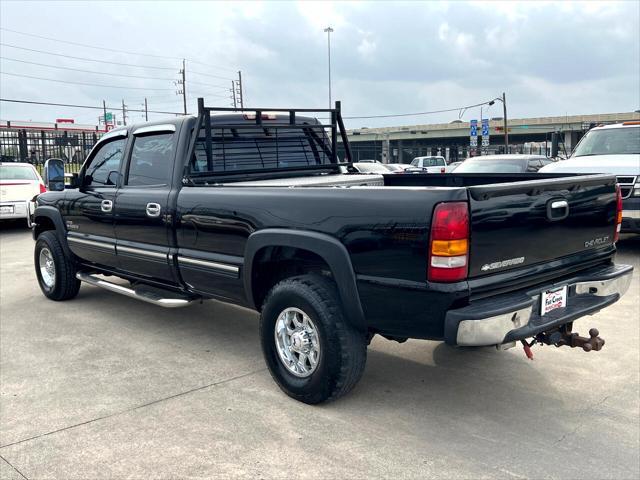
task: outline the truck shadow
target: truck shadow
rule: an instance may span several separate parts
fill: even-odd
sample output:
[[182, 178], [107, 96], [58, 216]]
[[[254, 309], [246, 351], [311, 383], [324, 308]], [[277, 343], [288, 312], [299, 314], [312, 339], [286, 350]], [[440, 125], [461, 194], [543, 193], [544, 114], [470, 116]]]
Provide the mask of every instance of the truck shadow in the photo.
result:
[[[495, 348], [473, 349], [457, 349], [438, 342], [412, 341], [401, 345], [377, 338], [369, 349], [366, 371], [360, 383], [352, 393], [335, 403], [328, 404], [328, 408], [364, 408], [384, 411], [397, 409], [398, 404], [411, 404], [429, 414], [436, 414], [441, 411], [462, 418], [468, 415], [486, 415], [497, 420], [502, 416], [517, 413], [526, 415], [536, 411], [543, 397], [552, 397], [554, 405], [561, 412], [563, 408], [562, 395], [557, 392], [542, 366], [527, 360], [519, 347], [506, 352], [498, 352]], [[92, 310], [111, 309], [110, 319], [130, 331], [134, 330], [139, 333], [133, 336], [142, 338], [152, 332], [153, 340], [176, 345], [183, 354], [200, 355], [204, 352], [212, 352], [225, 357], [225, 362], [237, 362], [263, 365], [258, 334], [258, 316], [254, 312], [213, 301], [179, 310], [166, 310], [144, 304], [132, 299], [120, 298], [96, 288], [83, 287], [77, 301], [87, 304], [86, 308]], [[495, 410], [498, 403], [505, 407], [500, 413]], [[279, 396], [278, 387], [270, 382], [274, 391]], [[268, 378], [266, 370], [262, 375]]]
[[19, 219], [17, 220], [4, 220], [0, 221], [0, 235], [5, 236], [18, 236], [26, 234], [30, 234], [30, 229], [28, 228], [26, 220]]

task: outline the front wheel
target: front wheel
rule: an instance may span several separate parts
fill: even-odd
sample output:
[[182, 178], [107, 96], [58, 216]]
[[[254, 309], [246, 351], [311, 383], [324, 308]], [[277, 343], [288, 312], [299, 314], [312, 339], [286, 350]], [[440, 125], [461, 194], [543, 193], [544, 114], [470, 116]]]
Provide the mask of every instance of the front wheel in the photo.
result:
[[294, 399], [310, 404], [315, 404], [336, 399], [350, 391], [362, 376], [366, 361], [366, 335], [352, 327], [345, 321], [336, 287], [331, 281], [318, 275], [304, 275], [283, 280], [272, 288], [264, 302], [260, 322], [260, 331], [263, 353], [271, 375], [283, 391]]
[[75, 277], [76, 269], [74, 262], [66, 255], [55, 232], [51, 231], [46, 231], [39, 235], [35, 245], [34, 260], [36, 274], [40, 288], [45, 296], [52, 300], [58, 301], [72, 299], [77, 295], [80, 287], [80, 281]]

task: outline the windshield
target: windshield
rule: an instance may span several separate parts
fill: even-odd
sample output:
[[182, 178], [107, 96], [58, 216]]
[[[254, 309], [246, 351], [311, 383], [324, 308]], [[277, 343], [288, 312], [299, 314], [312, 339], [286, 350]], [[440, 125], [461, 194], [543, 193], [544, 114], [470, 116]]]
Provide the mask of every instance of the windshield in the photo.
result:
[[465, 161], [455, 169], [455, 173], [524, 173], [527, 162], [519, 159], [503, 159], [477, 160], [472, 158]]
[[31, 167], [25, 166], [6, 165], [2, 165], [0, 168], [0, 180], [38, 180], [35, 172]]
[[575, 149], [572, 157], [595, 155], [624, 154], [640, 154], [640, 127], [622, 127], [624, 128], [606, 129], [594, 129], [588, 132]]

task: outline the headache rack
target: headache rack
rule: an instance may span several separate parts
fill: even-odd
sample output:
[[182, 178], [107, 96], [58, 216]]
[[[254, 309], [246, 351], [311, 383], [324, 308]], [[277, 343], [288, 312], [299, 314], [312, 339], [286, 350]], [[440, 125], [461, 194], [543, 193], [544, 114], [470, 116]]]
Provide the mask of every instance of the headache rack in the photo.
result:
[[198, 98], [198, 114], [196, 127], [193, 133], [188, 165], [185, 171], [185, 177], [196, 183], [210, 177], [216, 177], [216, 184], [222, 177], [235, 176], [252, 177], [310, 170], [319, 171], [339, 172], [339, 159], [337, 153], [337, 136], [341, 136], [345, 157], [341, 164], [351, 164], [351, 153], [341, 114], [341, 104], [336, 100], [334, 109], [248, 108], [205, 107], [203, 98]]

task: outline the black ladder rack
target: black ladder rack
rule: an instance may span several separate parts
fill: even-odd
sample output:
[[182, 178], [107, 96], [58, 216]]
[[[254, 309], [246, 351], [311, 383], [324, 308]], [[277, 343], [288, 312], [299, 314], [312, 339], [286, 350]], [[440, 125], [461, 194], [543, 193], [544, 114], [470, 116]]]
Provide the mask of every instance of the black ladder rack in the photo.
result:
[[[347, 165], [352, 162], [351, 152], [341, 113], [341, 102], [336, 100], [334, 109], [256, 108], [206, 107], [203, 98], [198, 98], [198, 114], [196, 127], [193, 133], [189, 158], [198, 152], [206, 156], [206, 171], [192, 171], [186, 172], [190, 177], [262, 173], [293, 170], [336, 169], [339, 162], [337, 154], [337, 135], [341, 136]], [[328, 114], [330, 122], [326, 124], [316, 120], [299, 122], [300, 118], [308, 116], [299, 114]], [[264, 139], [272, 140], [266, 144], [250, 138], [240, 141], [241, 133], [249, 134], [261, 131]], [[307, 165], [288, 166], [287, 156], [306, 159]], [[223, 170], [214, 171], [214, 147], [218, 156], [223, 158]], [[251, 142], [253, 156], [250, 162], [240, 156], [247, 151], [247, 142]], [[261, 163], [261, 169], [242, 168], [243, 162]], [[226, 157], [234, 158], [233, 168], [228, 171]], [[237, 115], [224, 115], [244, 113], [244, 118], [240, 122]], [[294, 132], [300, 129], [304, 132], [304, 136]], [[221, 132], [221, 136], [214, 137], [216, 132]], [[308, 144], [303, 145], [303, 137], [307, 140]], [[212, 122], [212, 113], [222, 115], [214, 116]], [[327, 139], [327, 130], [331, 132]]]

